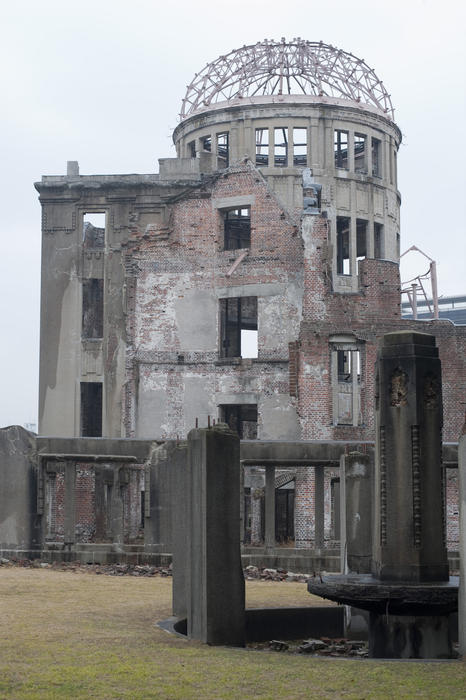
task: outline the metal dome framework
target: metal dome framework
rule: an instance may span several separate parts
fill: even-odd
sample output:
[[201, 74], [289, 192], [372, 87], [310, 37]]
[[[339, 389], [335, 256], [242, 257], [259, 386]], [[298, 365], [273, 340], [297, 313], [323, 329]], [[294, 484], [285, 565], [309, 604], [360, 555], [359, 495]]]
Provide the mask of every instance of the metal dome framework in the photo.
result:
[[180, 118], [184, 119], [195, 113], [219, 102], [230, 101], [237, 98], [279, 95], [308, 95], [340, 98], [365, 103], [383, 111], [393, 120], [394, 111], [389, 94], [373, 70], [364, 61], [351, 54], [321, 42], [311, 42], [297, 38], [287, 43], [283, 37], [280, 42], [265, 40], [254, 45], [244, 46], [216, 59], [196, 75], [188, 87], [182, 103]]

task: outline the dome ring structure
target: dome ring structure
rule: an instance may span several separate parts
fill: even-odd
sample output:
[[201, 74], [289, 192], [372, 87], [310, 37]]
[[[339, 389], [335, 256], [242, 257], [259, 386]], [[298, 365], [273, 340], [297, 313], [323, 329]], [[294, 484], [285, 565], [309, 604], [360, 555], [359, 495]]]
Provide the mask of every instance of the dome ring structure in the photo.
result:
[[362, 60], [349, 53], [320, 42], [312, 42], [297, 38], [289, 42], [268, 40], [240, 48], [218, 58], [196, 75], [188, 87], [182, 105], [180, 116], [182, 120], [197, 112], [217, 103], [244, 97], [255, 97], [267, 95], [309, 95], [342, 98], [371, 105], [385, 113], [393, 120], [394, 112], [390, 97], [383, 84], [372, 69]]

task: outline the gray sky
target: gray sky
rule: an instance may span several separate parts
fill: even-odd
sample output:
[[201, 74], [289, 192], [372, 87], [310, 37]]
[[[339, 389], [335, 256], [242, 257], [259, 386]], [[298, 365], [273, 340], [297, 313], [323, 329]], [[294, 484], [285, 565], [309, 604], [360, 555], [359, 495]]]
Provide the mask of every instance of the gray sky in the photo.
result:
[[[458, 0], [393, 0], [381, 3], [376, 0], [301, 0], [169, 1], [153, 0], [81, 0], [75, 4], [60, 0], [24, 1], [3, 3], [0, 12], [0, 48], [3, 107], [0, 116], [2, 218], [1, 222], [0, 299], [3, 339], [0, 351], [0, 425], [37, 421], [40, 271], [40, 209], [32, 183], [44, 175], [65, 174], [67, 160], [79, 160], [81, 174], [158, 172], [157, 158], [175, 156], [171, 139], [187, 84], [205, 64], [234, 49], [263, 39], [300, 38], [332, 44], [367, 61], [392, 95], [396, 121], [404, 135], [398, 162], [399, 188], [402, 195], [402, 251], [414, 244], [438, 261], [439, 293], [445, 295], [466, 293], [464, 270], [466, 259], [464, 218], [465, 180], [464, 118], [466, 113], [465, 76], [465, 3]], [[415, 255], [403, 278], [428, 268]]]

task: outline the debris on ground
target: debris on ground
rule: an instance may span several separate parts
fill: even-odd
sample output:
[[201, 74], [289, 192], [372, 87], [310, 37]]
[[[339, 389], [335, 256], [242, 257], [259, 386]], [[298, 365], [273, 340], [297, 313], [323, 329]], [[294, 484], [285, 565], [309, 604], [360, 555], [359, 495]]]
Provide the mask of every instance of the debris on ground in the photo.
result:
[[[110, 564], [71, 562], [50, 562], [37, 559], [18, 558], [12, 557], [11, 559], [0, 557], [0, 566], [18, 566], [26, 568], [38, 568], [49, 569], [79, 573], [89, 573], [99, 575], [126, 576], [172, 576], [172, 564], [165, 566], [155, 566], [147, 564], [138, 565], [125, 563]], [[297, 573], [283, 569], [263, 568], [250, 565], [244, 568], [244, 576], [246, 580], [259, 580], [283, 582], [297, 582], [306, 583], [313, 576], [309, 574]]]
[[311, 654], [315, 656], [342, 657], [368, 658], [368, 644], [364, 641], [355, 641], [342, 638], [334, 639], [323, 637], [319, 639], [310, 639], [286, 641], [280, 640], [273, 640], [265, 642], [247, 644], [248, 648], [256, 650], [285, 652], [293, 654]]

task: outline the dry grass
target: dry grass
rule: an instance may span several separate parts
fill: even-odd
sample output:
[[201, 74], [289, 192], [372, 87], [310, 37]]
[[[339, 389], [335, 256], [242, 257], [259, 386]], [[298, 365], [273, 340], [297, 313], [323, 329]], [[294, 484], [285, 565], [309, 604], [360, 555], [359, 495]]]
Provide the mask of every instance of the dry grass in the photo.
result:
[[[1, 567], [0, 572], [0, 698], [132, 698], [191, 699], [294, 698], [444, 698], [450, 700], [466, 697], [465, 666], [461, 663], [385, 662], [318, 659], [305, 656], [210, 647], [171, 636], [155, 626], [154, 622], [170, 615], [171, 580], [158, 578], [112, 577], [62, 571]], [[302, 583], [247, 582], [248, 606], [302, 605], [312, 602]]]

